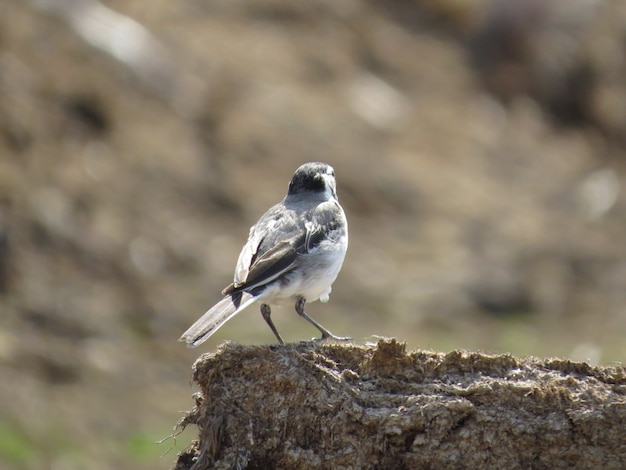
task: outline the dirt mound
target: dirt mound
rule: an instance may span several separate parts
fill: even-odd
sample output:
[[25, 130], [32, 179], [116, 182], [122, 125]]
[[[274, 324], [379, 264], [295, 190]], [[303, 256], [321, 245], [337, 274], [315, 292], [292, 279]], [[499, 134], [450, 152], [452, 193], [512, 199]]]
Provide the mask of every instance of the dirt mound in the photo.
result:
[[403, 469], [414, 468], [465, 469], [494, 468], [520, 469], [535, 468], [568, 469], [600, 468], [619, 469], [626, 465], [626, 444], [623, 438], [623, 427], [626, 423], [626, 371], [622, 368], [596, 368], [583, 363], [558, 360], [523, 359], [508, 355], [492, 355], [456, 351], [446, 354], [423, 351], [405, 352], [405, 346], [393, 340], [381, 340], [376, 347], [364, 347], [308, 343], [271, 347], [225, 345], [216, 353], [202, 356], [194, 365], [194, 380], [200, 388], [195, 407], [182, 421], [181, 426], [198, 425], [200, 440], [180, 456], [176, 469], [243, 468], [251, 469], [278, 468], [304, 469], [321, 468]]

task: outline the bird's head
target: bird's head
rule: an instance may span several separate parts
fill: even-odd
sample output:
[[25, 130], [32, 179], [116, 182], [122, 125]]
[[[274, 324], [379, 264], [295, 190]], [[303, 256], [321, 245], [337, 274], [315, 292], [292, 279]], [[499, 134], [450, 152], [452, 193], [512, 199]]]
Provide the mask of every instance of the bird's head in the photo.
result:
[[336, 198], [336, 186], [334, 169], [330, 165], [319, 162], [310, 162], [304, 164], [297, 169], [289, 183], [288, 196], [305, 193], [305, 192], [325, 195], [327, 199], [331, 197]]

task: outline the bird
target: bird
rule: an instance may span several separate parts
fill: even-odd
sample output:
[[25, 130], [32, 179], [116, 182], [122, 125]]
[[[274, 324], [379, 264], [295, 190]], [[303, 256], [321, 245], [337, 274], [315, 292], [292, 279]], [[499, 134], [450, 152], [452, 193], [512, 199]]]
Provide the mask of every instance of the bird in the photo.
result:
[[324, 303], [328, 301], [332, 286], [342, 267], [348, 245], [348, 225], [344, 211], [337, 198], [335, 174], [334, 170], [328, 163], [311, 162], [300, 165], [289, 182], [287, 194], [282, 201], [268, 209], [250, 229], [248, 239], [241, 251], [236, 265], [233, 282], [222, 290], [223, 298], [187, 329], [178, 340], [190, 347], [196, 347], [203, 343], [231, 318], [254, 303], [260, 302], [260, 313], [280, 344], [285, 343], [271, 317], [271, 306], [293, 302], [297, 313], [320, 331], [322, 340], [331, 339], [343, 341], [351, 338], [336, 336], [305, 312], [305, 304], [318, 300]]

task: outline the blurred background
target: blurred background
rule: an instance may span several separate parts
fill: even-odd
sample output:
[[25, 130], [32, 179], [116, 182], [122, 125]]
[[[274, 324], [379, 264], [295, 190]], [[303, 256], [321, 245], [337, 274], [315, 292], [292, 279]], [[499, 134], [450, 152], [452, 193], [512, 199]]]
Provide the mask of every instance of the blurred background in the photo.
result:
[[[310, 304], [308, 312], [335, 333], [366, 343], [381, 335], [404, 339], [410, 347], [447, 352], [457, 348], [523, 355], [558, 356], [600, 364], [618, 364], [626, 356], [626, 3], [615, 0], [416, 0], [412, 1], [158, 0], [0, 0], [0, 467], [4, 469], [168, 469], [195, 429], [157, 446], [192, 403], [191, 366], [197, 356], [227, 340], [251, 344], [275, 342], [256, 307], [238, 315], [198, 350], [188, 350], [175, 340], [195, 319], [220, 298], [219, 291], [231, 281], [234, 266], [251, 224], [271, 205], [282, 199], [294, 170], [305, 161], [325, 161], [336, 169], [339, 196], [350, 222], [350, 249], [328, 304]], [[287, 307], [273, 316], [287, 341], [307, 340], [318, 333]]]

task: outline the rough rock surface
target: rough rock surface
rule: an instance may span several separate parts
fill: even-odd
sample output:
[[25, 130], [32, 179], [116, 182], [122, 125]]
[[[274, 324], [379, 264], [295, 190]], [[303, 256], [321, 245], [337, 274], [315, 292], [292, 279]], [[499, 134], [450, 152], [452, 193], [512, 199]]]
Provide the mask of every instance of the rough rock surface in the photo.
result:
[[393, 340], [380, 340], [376, 346], [304, 343], [281, 346], [243, 346], [226, 344], [216, 353], [202, 355], [194, 365], [194, 380], [200, 388], [195, 407], [181, 422], [179, 426], [198, 425], [200, 438], [180, 455], [175, 469], [236, 468], [258, 469], [277, 468], [301, 469], [322, 468], [402, 469], [407, 468], [467, 469], [494, 468], [521, 469], [597, 468], [626, 469], [626, 375], [624, 367], [604, 368], [558, 359], [520, 358], [454, 350], [447, 354], [419, 350], [407, 353], [404, 345]]

